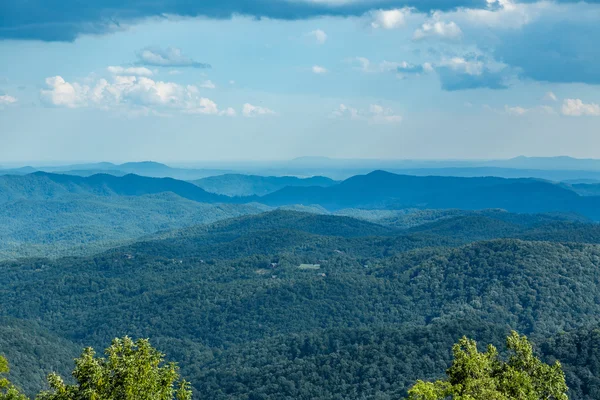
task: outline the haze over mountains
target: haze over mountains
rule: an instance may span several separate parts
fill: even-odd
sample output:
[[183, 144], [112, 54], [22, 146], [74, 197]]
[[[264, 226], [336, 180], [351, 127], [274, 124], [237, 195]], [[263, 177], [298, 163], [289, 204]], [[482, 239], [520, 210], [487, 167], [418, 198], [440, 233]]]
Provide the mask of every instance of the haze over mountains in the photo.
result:
[[600, 160], [592, 159], [579, 159], [568, 157], [519, 157], [503, 160], [402, 160], [336, 159], [324, 157], [304, 157], [286, 161], [252, 162], [248, 161], [230, 162], [180, 163], [175, 167], [151, 161], [116, 164], [106, 162], [47, 166], [38, 166], [0, 167], [0, 174], [26, 174], [38, 171], [60, 173], [72, 175], [87, 176], [100, 173], [122, 176], [130, 173], [149, 177], [170, 177], [183, 180], [194, 180], [223, 174], [251, 174], [263, 176], [295, 176], [302, 177], [325, 176], [335, 180], [342, 180], [358, 174], [364, 174], [379, 169], [401, 174], [475, 177], [480, 176], [494, 176], [510, 178], [537, 178], [558, 181], [582, 179], [600, 181]]

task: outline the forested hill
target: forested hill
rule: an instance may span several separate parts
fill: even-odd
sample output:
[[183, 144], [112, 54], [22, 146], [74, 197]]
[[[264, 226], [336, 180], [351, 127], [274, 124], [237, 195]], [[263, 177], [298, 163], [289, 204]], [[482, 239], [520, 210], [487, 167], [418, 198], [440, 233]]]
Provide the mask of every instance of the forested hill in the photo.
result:
[[394, 174], [382, 171], [376, 171], [369, 174], [350, 178], [337, 185], [329, 187], [288, 187], [260, 198], [260, 202], [270, 205], [301, 204], [316, 204], [330, 209], [351, 208], [400, 208], [413, 207], [443, 209], [451, 208], [468, 209], [502, 208], [512, 212], [529, 213], [560, 211], [577, 212], [595, 219], [600, 218], [600, 197], [582, 197], [566, 186], [536, 179], [508, 179], [491, 177], [477, 178], [439, 177], [432, 176], [422, 177]]
[[[341, 237], [283, 229], [281, 224], [246, 218], [249, 225], [245, 236], [225, 239], [228, 227], [240, 226], [240, 219], [221, 225], [200, 240], [190, 236], [190, 245], [172, 246], [169, 254], [154, 241], [85, 258], [23, 260], [1, 263], [0, 315], [22, 320], [47, 333], [46, 337], [59, 337], [80, 347], [87, 345], [99, 347], [118, 336], [148, 337], [173, 360], [181, 362], [183, 375], [194, 384], [200, 399], [265, 399], [322, 398], [327, 399], [398, 398], [416, 378], [431, 378], [443, 373], [450, 358], [449, 349], [455, 339], [464, 334], [493, 343], [512, 328], [532, 336], [539, 343], [557, 333], [600, 322], [600, 284], [600, 248], [594, 245], [532, 242], [510, 239], [478, 242], [454, 248], [432, 247], [436, 241], [402, 237]], [[44, 351], [38, 363], [46, 363], [43, 371], [53, 370], [61, 359], [46, 356], [52, 347], [46, 342], [22, 347], [22, 352]], [[315, 219], [303, 229], [317, 232], [322, 223]], [[14, 380], [22, 385], [24, 379], [16, 376]], [[289, 221], [302, 219], [292, 215]], [[583, 396], [572, 399], [593, 399]]]
[[326, 187], [316, 186], [289, 186], [264, 196], [232, 197], [211, 193], [189, 182], [166, 178], [150, 178], [130, 174], [120, 177], [104, 174], [82, 177], [39, 172], [22, 176], [0, 176], [0, 204], [20, 199], [41, 200], [81, 195], [108, 196], [135, 196], [171, 192], [186, 199], [204, 203], [249, 203], [256, 202], [271, 206], [302, 205], [308, 206], [317, 205], [330, 210], [338, 210], [346, 208], [393, 209], [413, 208], [476, 210], [480, 209], [497, 208], [519, 213], [571, 212], [595, 219], [600, 219], [600, 196], [580, 196], [567, 185], [532, 179], [429, 177], [398, 175], [381, 171], [376, 171], [367, 175], [353, 177], [343, 182]]
[[207, 192], [199, 187], [191, 183], [170, 178], [152, 178], [129, 174], [121, 177], [105, 174], [99, 174], [88, 177], [81, 177], [77, 176], [37, 172], [32, 174], [21, 176], [8, 175], [0, 177], [0, 203], [21, 199], [36, 200], [44, 200], [76, 195], [84, 195], [109, 196], [113, 195], [128, 196], [135, 196], [171, 192], [190, 200], [207, 203], [230, 202], [230, 198]]
[[308, 178], [301, 178], [290, 176], [264, 176], [233, 174], [227, 174], [225, 175], [213, 176], [194, 181], [193, 183], [209, 192], [231, 196], [250, 196], [255, 195], [262, 196], [276, 191], [288, 186], [296, 186], [305, 187], [309, 186], [326, 187], [335, 185], [337, 182], [329, 178], [320, 176], [316, 176]]

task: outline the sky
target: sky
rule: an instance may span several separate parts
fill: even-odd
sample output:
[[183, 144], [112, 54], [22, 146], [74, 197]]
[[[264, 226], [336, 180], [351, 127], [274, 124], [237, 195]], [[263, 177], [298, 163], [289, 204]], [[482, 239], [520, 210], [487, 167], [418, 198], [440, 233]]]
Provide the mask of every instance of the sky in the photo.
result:
[[211, 0], [196, 1], [79, 0], [3, 0], [0, 9], [0, 163], [76, 161], [170, 161], [279, 160], [305, 156], [399, 159], [475, 159], [565, 155], [600, 159], [600, 2], [483, 0]]

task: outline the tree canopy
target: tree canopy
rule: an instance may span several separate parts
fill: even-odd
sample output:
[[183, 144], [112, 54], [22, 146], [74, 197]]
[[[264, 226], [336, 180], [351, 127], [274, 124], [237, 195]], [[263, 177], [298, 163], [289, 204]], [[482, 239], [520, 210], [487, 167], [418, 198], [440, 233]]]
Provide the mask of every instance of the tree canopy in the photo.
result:
[[525, 336], [521, 336], [513, 331], [507, 339], [507, 347], [511, 354], [507, 361], [502, 361], [499, 357], [497, 349], [490, 344], [485, 352], [478, 352], [476, 341], [463, 337], [453, 348], [454, 362], [447, 371], [447, 379], [432, 382], [418, 381], [409, 391], [409, 400], [442, 400], [451, 398], [455, 400], [568, 400], [565, 379], [560, 362], [556, 361], [554, 365], [545, 364], [534, 355], [532, 346]]
[[127, 337], [113, 340], [112, 345], [105, 350], [106, 358], [97, 357], [92, 347], [87, 347], [79, 358], [75, 360], [76, 367], [72, 374], [76, 381], [73, 385], [65, 384], [62, 378], [56, 374], [49, 375], [48, 381], [52, 390], [40, 393], [36, 398], [40, 400], [151, 400], [191, 400], [191, 392], [188, 383], [184, 380], [179, 381], [178, 367], [173, 363], [164, 364], [164, 355], [150, 345], [149, 341], [144, 339], [134, 341]]

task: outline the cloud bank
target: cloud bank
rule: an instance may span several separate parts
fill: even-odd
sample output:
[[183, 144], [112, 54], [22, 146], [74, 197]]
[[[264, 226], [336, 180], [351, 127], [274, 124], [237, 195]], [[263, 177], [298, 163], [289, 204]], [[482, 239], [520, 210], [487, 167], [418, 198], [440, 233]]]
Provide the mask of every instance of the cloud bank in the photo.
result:
[[[435, 10], [451, 10], [459, 7], [486, 8], [488, 3], [483, 0], [365, 0], [342, 2], [335, 2], [304, 0], [206, 0], [198, 1], [176, 0], [158, 0], [154, 1], [136, 0], [97, 0], [84, 2], [77, 0], [33, 0], [25, 2], [18, 0], [5, 0], [0, 3], [0, 38], [9, 39], [34, 39], [48, 41], [72, 41], [82, 34], [100, 34], [121, 29], [128, 24], [135, 23], [143, 18], [168, 16], [195, 17], [199, 16], [217, 19], [224, 19], [239, 15], [261, 18], [292, 20], [307, 19], [324, 16], [359, 16], [372, 11], [401, 9], [407, 7], [424, 12]], [[399, 24], [398, 15], [393, 12], [385, 15], [381, 21], [383, 27], [394, 27]]]

